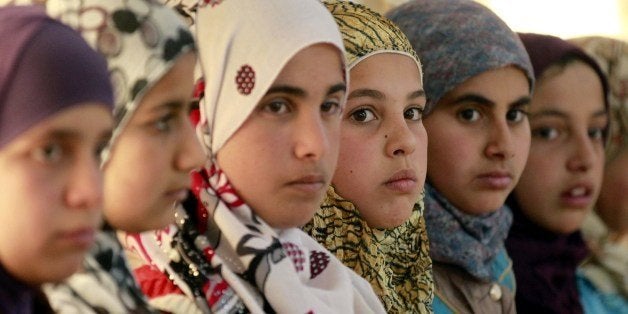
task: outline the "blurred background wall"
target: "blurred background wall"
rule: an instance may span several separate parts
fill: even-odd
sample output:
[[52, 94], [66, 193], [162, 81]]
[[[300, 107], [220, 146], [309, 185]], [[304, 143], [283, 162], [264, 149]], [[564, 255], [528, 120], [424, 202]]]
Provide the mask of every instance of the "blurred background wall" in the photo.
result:
[[[611, 37], [628, 41], [628, 0], [475, 0], [490, 8], [508, 24], [513, 30], [523, 32], [532, 32], [549, 34], [565, 38], [596, 35]], [[379, 12], [384, 13], [389, 9], [408, 0], [353, 0], [356, 2], [363, 3]]]

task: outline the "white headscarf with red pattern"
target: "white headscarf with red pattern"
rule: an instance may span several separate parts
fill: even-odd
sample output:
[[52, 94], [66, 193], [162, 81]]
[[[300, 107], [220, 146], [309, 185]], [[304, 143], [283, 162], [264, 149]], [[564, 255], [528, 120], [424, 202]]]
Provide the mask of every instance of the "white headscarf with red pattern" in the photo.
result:
[[235, 0], [217, 1], [201, 0], [196, 10], [195, 26], [197, 33], [201, 66], [206, 79], [203, 90], [205, 100], [201, 101], [201, 116], [198, 128], [200, 136], [210, 160], [204, 170], [193, 174], [195, 200], [189, 200], [177, 208], [177, 225], [160, 231], [126, 236], [122, 239], [140, 261], [135, 273], [152, 305], [167, 311], [235, 312], [246, 309], [254, 313], [276, 312], [287, 313], [383, 313], [384, 309], [368, 283], [346, 267], [322, 246], [298, 229], [275, 230], [263, 221], [237, 194], [215, 161], [214, 156], [244, 122], [259, 102], [287, 62], [304, 47], [319, 43], [330, 43], [343, 52], [342, 39], [333, 18], [321, 3], [315, 0]]

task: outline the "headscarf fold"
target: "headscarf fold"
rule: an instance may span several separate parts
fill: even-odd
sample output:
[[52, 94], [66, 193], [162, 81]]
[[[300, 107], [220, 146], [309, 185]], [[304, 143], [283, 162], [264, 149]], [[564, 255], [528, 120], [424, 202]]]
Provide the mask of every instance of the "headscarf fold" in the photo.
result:
[[424, 85], [428, 99], [426, 110], [427, 115], [443, 96], [470, 78], [487, 71], [513, 65], [524, 71], [532, 89], [534, 78], [529, 58], [516, 34], [494, 13], [479, 3], [467, 0], [414, 0], [399, 6], [387, 13], [388, 17], [401, 28], [408, 37], [424, 64], [424, 75], [427, 79]]
[[252, 312], [307, 313], [383, 312], [383, 308], [367, 282], [351, 272], [321, 246], [298, 229], [275, 230], [263, 221], [237, 194], [215, 160], [215, 155], [249, 116], [289, 60], [302, 49], [315, 44], [328, 43], [343, 51], [340, 34], [330, 15], [320, 3], [314, 0], [239, 0], [220, 2], [206, 1], [199, 3], [195, 20], [201, 65], [205, 78], [198, 131], [210, 159], [204, 169], [193, 174], [195, 199], [189, 199], [177, 208], [177, 225], [159, 231], [125, 236], [126, 245], [143, 261], [135, 271], [146, 279], [141, 286], [155, 304], [162, 302], [162, 309], [172, 305], [209, 312], [248, 311]]
[[87, 45], [76, 32], [46, 16], [42, 8], [36, 7], [18, 7], [2, 7], [0, 18], [2, 25], [0, 29], [0, 121], [0, 148], [38, 122], [65, 109], [88, 102], [96, 102], [106, 106], [112, 106], [112, 89], [108, 79], [105, 61]]
[[[387, 312], [402, 313], [406, 312], [421, 313], [430, 312], [433, 295], [433, 285], [427, 235], [423, 218], [422, 201], [418, 201], [409, 219], [399, 227], [383, 230], [372, 229], [361, 217], [357, 208], [349, 201], [338, 195], [333, 187], [329, 187], [324, 201], [312, 220], [305, 228], [308, 233], [329, 250], [341, 261], [369, 282], [384, 304]], [[323, 2], [334, 18], [340, 29], [346, 50], [345, 54], [349, 64], [349, 69], [371, 56], [382, 53], [391, 53], [403, 55], [413, 59], [417, 65], [419, 78], [421, 80], [421, 65], [417, 56], [406, 37], [396, 25], [386, 18], [364, 6], [352, 2], [331, 0]]]
[[[184, 21], [171, 9], [151, 0], [47, 0], [48, 13], [80, 32], [87, 42], [107, 59], [108, 66], [115, 93], [114, 126], [110, 149], [115, 147], [115, 141], [131, 118], [145, 94], [171, 69], [178, 57], [189, 51], [195, 49], [193, 37]], [[106, 149], [102, 161], [106, 162], [111, 152]]]

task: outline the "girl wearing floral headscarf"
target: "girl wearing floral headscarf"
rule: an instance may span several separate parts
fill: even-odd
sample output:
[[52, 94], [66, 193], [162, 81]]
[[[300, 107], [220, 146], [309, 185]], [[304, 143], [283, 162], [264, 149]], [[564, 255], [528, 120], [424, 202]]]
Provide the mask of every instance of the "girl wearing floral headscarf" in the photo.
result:
[[537, 84], [530, 107], [530, 122], [532, 133], [532, 143], [526, 168], [519, 183], [508, 200], [515, 214], [514, 223], [507, 240], [507, 248], [513, 259], [515, 273], [518, 281], [517, 310], [523, 312], [582, 313], [576, 278], [576, 269], [587, 255], [587, 249], [579, 230], [585, 217], [592, 209], [601, 187], [604, 162], [604, 142], [608, 121], [607, 98], [608, 87], [604, 74], [593, 59], [576, 46], [554, 36], [535, 34], [520, 34], [534, 67]]
[[319, 2], [314, 0], [229, 0], [222, 2], [205, 1], [197, 7], [195, 22], [199, 44], [200, 64], [205, 78], [198, 131], [209, 158], [205, 168], [193, 174], [195, 199], [187, 199], [177, 211], [176, 226], [159, 231], [127, 236], [127, 244], [143, 262], [136, 265], [135, 272], [152, 304], [165, 311], [231, 313], [235, 312], [324, 313], [383, 313], [384, 309], [366, 281], [347, 268], [322, 246], [297, 228], [311, 219], [324, 195], [336, 164], [339, 142], [340, 115], [344, 107], [346, 82], [342, 40], [331, 16]]
[[517, 36], [490, 10], [476, 2], [463, 0], [416, 0], [400, 6], [387, 14], [405, 33], [424, 63], [425, 90], [428, 100], [424, 123], [429, 138], [425, 203], [425, 211], [435, 283], [434, 313], [493, 313], [514, 312], [515, 283], [510, 260], [503, 244], [512, 221], [512, 213], [503, 203], [516, 184], [525, 166], [530, 140], [530, 135], [526, 112], [533, 80], [529, 59]]
[[101, 221], [103, 197], [99, 153], [106, 144], [111, 131], [113, 96], [105, 62], [75, 31], [48, 17], [43, 9], [35, 7], [0, 7], [0, 103], [0, 219], [3, 223], [0, 233], [0, 312], [8, 314], [53, 312], [39, 289], [43, 283], [61, 281], [79, 269]]
[[610, 114], [609, 132], [605, 147], [606, 157], [604, 176], [600, 193], [594, 210], [585, 220], [582, 227], [583, 236], [591, 249], [591, 255], [579, 269], [577, 276], [580, 294], [589, 296], [581, 298], [584, 313], [626, 313], [628, 309], [628, 195], [626, 191], [628, 187], [628, 43], [616, 39], [600, 37], [585, 37], [569, 40], [583, 49], [596, 60], [608, 78], [610, 92], [609, 96]]
[[433, 295], [433, 287], [427, 237], [420, 193], [425, 179], [427, 136], [421, 120], [426, 99], [423, 88], [420, 62], [404, 34], [389, 20], [361, 5], [342, 1], [326, 1], [326, 5], [340, 27], [345, 45], [351, 79], [347, 107], [343, 115], [339, 162], [324, 202], [311, 223], [306, 226], [307, 232], [332, 252], [346, 265], [368, 280], [385, 305], [387, 312], [408, 313], [430, 312]]
[[62, 311], [98, 312], [103, 310], [117, 313], [150, 310], [131, 274], [121, 246], [115, 236], [115, 230], [137, 232], [162, 228], [174, 222], [173, 203], [185, 199], [190, 188], [189, 171], [202, 165], [203, 155], [188, 117], [193, 86], [193, 74], [196, 61], [194, 41], [186, 25], [172, 9], [148, 0], [48, 0], [48, 13], [78, 30], [91, 46], [106, 58], [115, 94], [114, 122], [115, 126], [109, 148], [103, 155], [104, 185], [104, 212], [106, 227], [98, 236], [97, 244], [84, 264], [84, 270], [61, 284], [50, 286], [46, 290], [55, 309]]

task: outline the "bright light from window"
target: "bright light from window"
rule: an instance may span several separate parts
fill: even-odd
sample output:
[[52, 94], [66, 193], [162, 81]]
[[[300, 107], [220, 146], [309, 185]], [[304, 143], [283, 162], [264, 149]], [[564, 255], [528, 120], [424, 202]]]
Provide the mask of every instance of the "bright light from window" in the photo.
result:
[[622, 25], [618, 1], [627, 1], [623, 0], [529, 0], [522, 1], [503, 0], [477, 0], [489, 7], [504, 20], [513, 30], [521, 32], [531, 32], [551, 34], [564, 38], [592, 35], [601, 35], [627, 39], [626, 34], [622, 34]]

